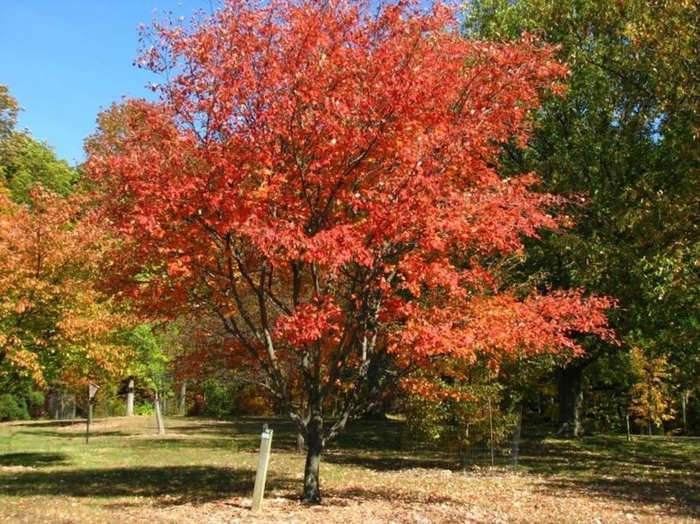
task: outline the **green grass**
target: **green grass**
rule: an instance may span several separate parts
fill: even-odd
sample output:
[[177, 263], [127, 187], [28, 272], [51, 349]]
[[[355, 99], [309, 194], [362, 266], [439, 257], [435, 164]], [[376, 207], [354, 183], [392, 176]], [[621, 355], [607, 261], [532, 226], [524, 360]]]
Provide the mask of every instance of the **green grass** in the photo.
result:
[[[191, 419], [168, 419], [166, 436], [158, 436], [153, 418], [134, 417], [97, 420], [92, 426], [88, 445], [85, 441], [85, 423], [28, 422], [0, 424], [0, 522], [75, 522], [122, 521], [197, 522], [205, 510], [217, 515], [241, 514], [248, 521], [246, 501], [252, 494], [263, 419], [245, 419], [226, 422]], [[420, 455], [402, 450], [402, 427], [399, 421], [357, 421], [323, 455], [322, 488], [333, 499], [355, 500], [364, 509], [376, 504], [379, 511], [399, 502], [432, 510], [436, 500], [446, 507], [474, 506], [488, 513], [496, 504], [507, 522], [528, 522], [518, 515], [537, 515], [542, 508], [563, 503], [562, 496], [586, 504], [614, 504], [616, 516], [628, 508], [651, 521], [690, 522], [700, 518], [700, 440], [677, 437], [670, 439], [639, 437], [630, 442], [623, 437], [592, 437], [576, 440], [545, 438], [522, 441], [518, 471], [472, 469], [455, 471], [447, 484], [437, 474], [444, 469], [432, 470], [431, 454]], [[275, 430], [266, 497], [293, 504], [301, 490], [304, 455], [296, 452], [295, 430], [287, 420], [269, 420], [270, 427]], [[524, 500], [533, 507], [526, 512], [508, 513], [509, 500]], [[573, 507], [570, 520], [558, 509], [561, 522], [578, 522], [577, 509]], [[494, 495], [502, 498], [500, 503], [488, 502]], [[356, 522], [346, 515], [337, 522]], [[280, 515], [290, 512], [287, 505]]]

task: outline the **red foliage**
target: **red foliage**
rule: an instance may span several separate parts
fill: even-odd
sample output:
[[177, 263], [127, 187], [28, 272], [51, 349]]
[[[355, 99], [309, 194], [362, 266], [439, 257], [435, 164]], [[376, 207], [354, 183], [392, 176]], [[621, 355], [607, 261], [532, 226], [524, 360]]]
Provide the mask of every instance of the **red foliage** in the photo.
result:
[[410, 1], [384, 5], [375, 11], [363, 3], [338, 0], [319, 2], [309, 0], [260, 2], [232, 1], [188, 30], [175, 22], [156, 25], [144, 36], [155, 45], [144, 52], [140, 65], [168, 75], [158, 104], [132, 99], [100, 116], [100, 129], [89, 143], [88, 171], [103, 195], [102, 206], [124, 241], [112, 267], [133, 296], [159, 315], [207, 310], [217, 315], [245, 353], [270, 375], [272, 385], [287, 403], [293, 401], [286, 388], [304, 375], [304, 390], [314, 403], [328, 391], [324, 386], [365, 380], [368, 361], [390, 350], [401, 364], [424, 365], [439, 354], [471, 359], [477, 354], [503, 355], [515, 352], [581, 351], [569, 334], [581, 330], [608, 336], [604, 312], [610, 301], [583, 298], [579, 292], [521, 299], [495, 288], [491, 269], [479, 263], [486, 257], [505, 257], [521, 251], [523, 235], [534, 236], [539, 228], [558, 226], [547, 210], [557, 202], [552, 196], [529, 190], [538, 180], [531, 174], [505, 180], [498, 175], [498, 155], [503, 141], [525, 141], [530, 130], [529, 114], [538, 107], [542, 92], [558, 88], [566, 73], [548, 48], [529, 38], [513, 45], [473, 42], [460, 35], [452, 10], [438, 3], [427, 13]]

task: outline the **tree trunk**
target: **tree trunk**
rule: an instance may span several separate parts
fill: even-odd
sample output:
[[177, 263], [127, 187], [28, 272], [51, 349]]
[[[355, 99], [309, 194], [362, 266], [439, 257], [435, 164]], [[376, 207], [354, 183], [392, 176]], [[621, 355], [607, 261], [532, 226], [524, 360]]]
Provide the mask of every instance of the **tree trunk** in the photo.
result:
[[323, 421], [320, 411], [315, 411], [312, 415], [307, 427], [307, 434], [306, 438], [307, 448], [307, 454], [304, 475], [304, 487], [302, 499], [304, 503], [311, 504], [321, 504], [320, 484], [319, 481], [321, 456], [323, 448], [323, 439], [322, 435]]
[[309, 438], [308, 441], [307, 453], [304, 476], [304, 483], [303, 502], [309, 504], [321, 504], [320, 486], [319, 482], [320, 466], [322, 447], [320, 439]]
[[180, 387], [179, 408], [178, 410], [180, 415], [183, 416], [186, 414], [186, 402], [187, 380], [183, 379]]
[[158, 435], [164, 435], [165, 431], [163, 419], [161, 410], [160, 401], [160, 397], [158, 391], [155, 392], [154, 404], [158, 429]]
[[687, 404], [689, 399], [689, 395], [687, 392], [683, 392], [681, 397], [682, 417], [682, 421], [683, 435], [688, 435], [687, 416]]
[[126, 416], [133, 416], [134, 408], [134, 391], [135, 387], [134, 380], [131, 376], [128, 381], [127, 391], [126, 410]]
[[583, 418], [583, 397], [582, 382], [583, 366], [577, 363], [573, 363], [558, 369], [557, 374], [559, 405], [558, 435], [562, 436], [575, 437], [584, 435]]

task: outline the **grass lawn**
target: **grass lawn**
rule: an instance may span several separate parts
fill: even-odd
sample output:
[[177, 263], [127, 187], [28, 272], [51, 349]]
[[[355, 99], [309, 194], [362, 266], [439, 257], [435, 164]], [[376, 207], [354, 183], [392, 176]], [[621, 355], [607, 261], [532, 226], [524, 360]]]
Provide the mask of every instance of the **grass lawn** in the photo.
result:
[[92, 423], [89, 444], [85, 443], [85, 423], [32, 422], [0, 424], [0, 522], [88, 523], [92, 522], [195, 523], [244, 522], [395, 523], [466, 523], [531, 522], [535, 523], [700, 522], [700, 440], [638, 438], [628, 443], [625, 437], [593, 437], [574, 441], [547, 439], [523, 441], [517, 470], [469, 467], [458, 471], [434, 466], [430, 456], [418, 456], [401, 451], [400, 422], [357, 422], [324, 456], [321, 471], [323, 506], [307, 508], [298, 502], [305, 456], [296, 452], [293, 428], [285, 421], [271, 420], [270, 425], [275, 431], [263, 511], [254, 514], [250, 508], [263, 419], [244, 419], [233, 422], [178, 418], [166, 420], [167, 435], [158, 437], [154, 418], [135, 417], [99, 420]]

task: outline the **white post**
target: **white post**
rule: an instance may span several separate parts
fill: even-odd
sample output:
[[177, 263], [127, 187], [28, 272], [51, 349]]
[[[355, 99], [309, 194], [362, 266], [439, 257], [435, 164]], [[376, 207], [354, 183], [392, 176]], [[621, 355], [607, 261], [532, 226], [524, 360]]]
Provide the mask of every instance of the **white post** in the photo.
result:
[[264, 430], [261, 436], [261, 441], [258, 466], [256, 476], [252, 504], [251, 510], [258, 512], [261, 508], [269, 462], [273, 430], [267, 428], [265, 424]]

